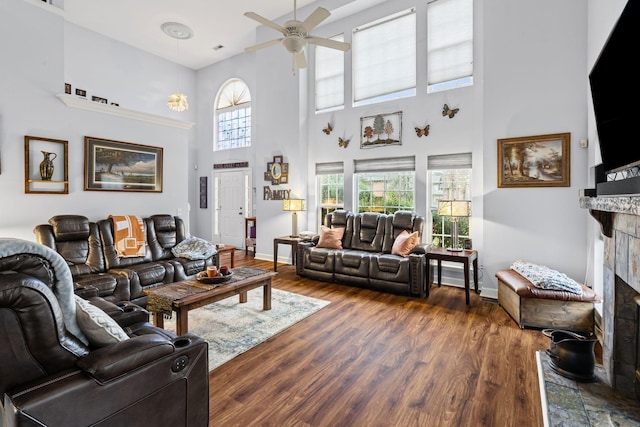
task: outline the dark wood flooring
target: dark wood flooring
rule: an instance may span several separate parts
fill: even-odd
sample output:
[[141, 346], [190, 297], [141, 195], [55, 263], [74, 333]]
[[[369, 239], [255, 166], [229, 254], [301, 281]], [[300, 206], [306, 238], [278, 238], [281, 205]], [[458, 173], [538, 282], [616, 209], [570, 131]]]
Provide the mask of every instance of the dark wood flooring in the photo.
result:
[[[472, 291], [470, 306], [465, 305], [464, 289], [434, 285], [428, 298], [420, 299], [381, 293], [348, 286], [321, 282], [298, 277], [293, 266], [279, 263], [278, 274], [272, 285], [276, 288], [330, 301], [330, 305], [261, 344], [210, 372], [210, 426], [217, 426], [487, 426], [539, 427], [543, 425], [535, 352], [549, 347], [548, 339], [538, 330], [521, 330], [497, 303], [484, 301]], [[248, 265], [272, 270], [274, 263], [257, 260], [241, 251], [236, 251], [236, 266]]]

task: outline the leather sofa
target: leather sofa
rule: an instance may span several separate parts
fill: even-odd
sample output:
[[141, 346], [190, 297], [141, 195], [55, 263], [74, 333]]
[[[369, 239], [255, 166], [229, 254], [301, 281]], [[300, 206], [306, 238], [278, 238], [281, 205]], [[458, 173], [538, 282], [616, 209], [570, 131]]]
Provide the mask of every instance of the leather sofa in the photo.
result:
[[307, 242], [300, 242], [297, 246], [297, 254], [296, 271], [298, 275], [328, 282], [334, 282], [386, 292], [424, 298], [427, 294], [427, 268], [426, 255], [429, 245], [418, 243], [407, 257], [391, 254], [396, 237], [405, 230], [409, 233], [418, 232], [421, 242], [425, 219], [408, 211], [398, 211], [393, 214], [368, 213], [354, 213], [343, 210], [336, 210], [325, 217], [325, 227], [345, 229], [342, 239], [342, 249], [323, 248], [317, 247], [318, 236]]
[[90, 326], [78, 327], [84, 323], [77, 318], [72, 276], [64, 259], [54, 251], [42, 245], [17, 239], [0, 239], [0, 379], [0, 427], [21, 426], [108, 426], [141, 425], [207, 426], [209, 417], [208, 378], [208, 343], [201, 338], [191, 334], [176, 336], [149, 323], [147, 311], [127, 301], [115, 304], [98, 297], [89, 298], [102, 315], [118, 324], [125, 336], [112, 342], [96, 345], [89, 337]]
[[36, 241], [58, 252], [68, 263], [74, 279], [76, 294], [84, 297], [99, 296], [108, 301], [114, 302], [128, 300], [146, 308], [147, 296], [143, 293], [144, 289], [166, 283], [192, 278], [210, 265], [218, 266], [219, 262], [217, 253], [207, 259], [197, 260], [175, 257], [170, 250], [187, 238], [185, 225], [182, 218], [164, 214], [144, 218], [146, 241], [145, 255], [137, 257], [119, 257], [116, 251], [113, 222], [111, 218], [101, 219], [94, 223], [84, 216], [78, 215], [60, 215], [52, 217], [47, 224], [37, 225], [34, 229]]

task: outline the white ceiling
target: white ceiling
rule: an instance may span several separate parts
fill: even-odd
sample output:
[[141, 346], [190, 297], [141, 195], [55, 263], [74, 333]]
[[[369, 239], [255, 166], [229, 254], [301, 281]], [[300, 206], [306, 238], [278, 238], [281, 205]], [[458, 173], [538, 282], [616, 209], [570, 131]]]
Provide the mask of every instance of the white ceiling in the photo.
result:
[[[67, 21], [148, 52], [196, 70], [243, 52], [245, 48], [256, 44], [255, 31], [260, 24], [244, 16], [245, 12], [251, 11], [268, 19], [283, 23], [286, 14], [290, 20], [295, 0], [116, 0], [64, 0], [64, 16]], [[379, 3], [384, 0], [351, 0], [317, 2], [333, 13], [323, 24]], [[179, 22], [192, 28], [193, 38], [178, 41], [165, 34], [160, 27], [163, 22]], [[297, 18], [302, 21], [314, 10], [315, 6], [299, 12]], [[315, 0], [296, 0], [298, 10], [311, 4]], [[279, 33], [273, 30], [274, 39], [280, 37]], [[225, 46], [217, 51], [213, 48], [219, 45]], [[338, 5], [332, 9], [330, 3]]]

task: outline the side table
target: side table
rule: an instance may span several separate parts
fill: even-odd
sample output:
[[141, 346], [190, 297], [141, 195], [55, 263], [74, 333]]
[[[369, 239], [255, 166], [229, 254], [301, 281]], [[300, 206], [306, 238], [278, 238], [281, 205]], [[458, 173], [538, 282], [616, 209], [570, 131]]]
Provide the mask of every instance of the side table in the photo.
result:
[[[441, 285], [441, 275], [442, 269], [441, 262], [444, 261], [463, 263], [464, 267], [465, 296], [467, 306], [470, 302], [470, 265], [472, 262], [474, 275], [474, 284], [475, 292], [478, 293], [478, 263], [477, 265], [478, 254], [476, 250], [465, 250], [454, 252], [441, 247], [437, 247], [427, 251], [427, 280], [430, 282], [431, 279], [431, 260], [437, 260], [438, 287]], [[428, 289], [432, 283], [429, 283], [427, 289]]]
[[226, 244], [222, 247], [217, 248], [219, 259], [219, 265], [224, 265], [221, 263], [220, 256], [224, 253], [229, 253], [230, 255], [230, 268], [234, 268], [235, 267], [234, 258], [236, 247], [231, 245], [226, 245]]
[[296, 266], [296, 259], [297, 247], [298, 243], [302, 240], [300, 237], [283, 236], [279, 237], [274, 238], [274, 272], [277, 272], [278, 248], [279, 244], [291, 245], [291, 249], [292, 265]]

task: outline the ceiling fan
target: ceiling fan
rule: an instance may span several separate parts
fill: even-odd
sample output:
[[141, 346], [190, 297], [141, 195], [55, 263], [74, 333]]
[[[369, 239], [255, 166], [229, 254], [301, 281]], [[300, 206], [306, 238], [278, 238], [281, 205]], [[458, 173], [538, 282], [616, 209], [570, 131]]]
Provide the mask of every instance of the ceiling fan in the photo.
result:
[[307, 61], [304, 51], [307, 44], [311, 44], [344, 51], [350, 50], [350, 43], [337, 41], [331, 39], [312, 36], [308, 33], [329, 17], [331, 13], [325, 8], [319, 7], [303, 21], [298, 21], [296, 17], [296, 0], [294, 0], [294, 6], [293, 19], [286, 22], [282, 26], [259, 15], [253, 12], [246, 12], [244, 15], [264, 25], [282, 33], [283, 37], [245, 48], [245, 51], [251, 52], [281, 43], [288, 51], [293, 54], [294, 61], [296, 68], [307, 68]]

